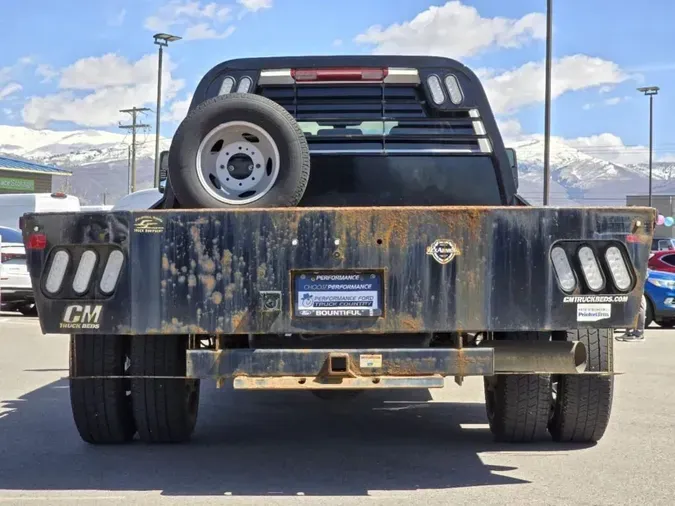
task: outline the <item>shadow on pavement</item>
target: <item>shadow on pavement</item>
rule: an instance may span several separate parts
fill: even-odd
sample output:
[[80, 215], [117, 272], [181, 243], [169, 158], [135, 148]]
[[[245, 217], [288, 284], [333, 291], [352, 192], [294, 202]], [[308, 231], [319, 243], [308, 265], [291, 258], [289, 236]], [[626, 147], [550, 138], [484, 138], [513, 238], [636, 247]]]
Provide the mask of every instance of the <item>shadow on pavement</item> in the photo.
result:
[[304, 494], [319, 496], [362, 496], [373, 490], [400, 491], [527, 483], [522, 480], [495, 474], [516, 469], [484, 465], [477, 453], [485, 451], [570, 451], [570, 447], [551, 444], [521, 445], [501, 445], [494, 442], [487, 428], [462, 429], [459, 424], [486, 424], [485, 409], [483, 403], [454, 403], [432, 402], [428, 391], [370, 392], [349, 401], [323, 401], [306, 392], [240, 392], [227, 387], [219, 391], [209, 385], [203, 385], [199, 420], [193, 440], [184, 445], [150, 446], [137, 442], [121, 446], [90, 446], [80, 440], [72, 422], [67, 381], [61, 380], [31, 392], [18, 400], [3, 402], [5, 412], [0, 414], [0, 489], [19, 490], [93, 490], [132, 491], [160, 490], [165, 495], [191, 495], [276, 496]]

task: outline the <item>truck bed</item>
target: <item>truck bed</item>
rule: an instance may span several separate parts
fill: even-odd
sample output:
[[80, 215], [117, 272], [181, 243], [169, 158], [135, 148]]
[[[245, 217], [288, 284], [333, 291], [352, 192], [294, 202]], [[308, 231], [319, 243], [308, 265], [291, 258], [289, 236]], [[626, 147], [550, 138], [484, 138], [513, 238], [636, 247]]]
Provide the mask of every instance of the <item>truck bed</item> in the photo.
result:
[[[430, 207], [370, 207], [366, 208], [296, 208], [221, 210], [163, 210], [26, 215], [23, 228], [28, 249], [28, 262], [34, 286], [44, 288], [43, 270], [50, 268], [55, 252], [62, 248], [72, 257], [60, 293], [48, 295], [43, 288], [35, 291], [44, 333], [182, 334], [266, 334], [417, 333], [471, 331], [564, 330], [574, 321], [578, 327], [621, 328], [633, 325], [644, 286], [645, 267], [653, 231], [654, 209], [642, 208]], [[634, 284], [628, 293], [620, 293], [609, 283], [597, 294], [580, 283], [574, 292], [565, 294], [559, 286], [549, 256], [553, 244], [562, 245], [572, 260], [580, 244], [590, 244], [599, 259], [610, 241], [620, 245], [632, 265]], [[98, 255], [87, 291], [79, 296], [71, 287], [78, 261], [87, 248]], [[113, 249], [123, 252], [124, 262], [114, 291], [106, 296], [98, 287], [107, 259]], [[580, 305], [605, 308], [595, 317], [579, 313]], [[31, 235], [45, 236], [42, 247], [31, 247]], [[339, 290], [351, 294], [340, 303]], [[574, 263], [576, 276], [582, 280], [581, 268]], [[604, 277], [611, 279], [603, 261]]]

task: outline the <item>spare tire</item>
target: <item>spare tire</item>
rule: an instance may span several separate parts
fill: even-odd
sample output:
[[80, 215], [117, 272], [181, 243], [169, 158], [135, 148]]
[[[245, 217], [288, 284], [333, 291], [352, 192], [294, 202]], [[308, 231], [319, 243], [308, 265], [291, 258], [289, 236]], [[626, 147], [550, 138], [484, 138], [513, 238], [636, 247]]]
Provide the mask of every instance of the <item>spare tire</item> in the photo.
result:
[[183, 120], [173, 138], [169, 155], [169, 181], [182, 208], [275, 207], [295, 206], [301, 200], [307, 185], [310, 169], [310, 156], [306, 138], [294, 118], [280, 105], [260, 95], [235, 93], [216, 97], [199, 105]]

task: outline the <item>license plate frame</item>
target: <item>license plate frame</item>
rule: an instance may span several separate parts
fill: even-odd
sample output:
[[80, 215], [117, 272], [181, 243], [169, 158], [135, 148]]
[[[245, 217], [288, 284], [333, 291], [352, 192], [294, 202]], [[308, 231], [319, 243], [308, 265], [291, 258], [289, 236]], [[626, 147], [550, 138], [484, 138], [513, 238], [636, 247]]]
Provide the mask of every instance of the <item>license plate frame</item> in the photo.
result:
[[317, 319], [321, 320], [336, 319], [376, 319], [384, 317], [385, 309], [385, 269], [341, 269], [337, 270], [323, 269], [303, 269], [291, 271], [291, 297], [292, 319]]

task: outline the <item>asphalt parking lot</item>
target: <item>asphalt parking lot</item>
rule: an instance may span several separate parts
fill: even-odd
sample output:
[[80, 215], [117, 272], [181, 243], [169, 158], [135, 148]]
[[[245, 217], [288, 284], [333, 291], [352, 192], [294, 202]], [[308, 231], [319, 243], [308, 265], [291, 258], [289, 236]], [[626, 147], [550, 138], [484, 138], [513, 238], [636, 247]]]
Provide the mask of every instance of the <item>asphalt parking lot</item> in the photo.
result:
[[242, 392], [203, 386], [200, 417], [193, 441], [187, 445], [147, 446], [140, 443], [113, 447], [92, 447], [80, 441], [71, 420], [67, 381], [67, 336], [42, 336], [36, 319], [0, 312], [0, 504], [180, 504], [245, 504], [249, 505], [326, 504], [446, 505], [451, 504], [529, 504], [565, 505], [672, 504], [675, 496], [674, 397], [675, 332], [651, 328], [644, 343], [616, 343], [616, 370], [625, 373], [617, 378], [612, 422], [604, 439], [596, 446], [534, 445], [506, 445], [494, 443], [486, 424], [481, 380], [469, 379], [460, 389], [449, 380], [445, 389], [426, 392], [371, 393], [348, 402], [324, 402], [307, 393]]

